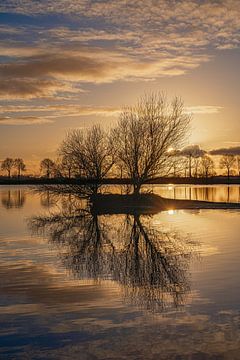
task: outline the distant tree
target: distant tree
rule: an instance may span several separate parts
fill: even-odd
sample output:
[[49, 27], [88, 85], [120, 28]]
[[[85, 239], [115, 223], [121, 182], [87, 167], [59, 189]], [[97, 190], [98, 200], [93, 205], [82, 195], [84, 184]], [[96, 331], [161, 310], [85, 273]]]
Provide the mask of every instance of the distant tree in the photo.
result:
[[199, 170], [201, 161], [201, 157], [195, 157], [193, 160], [192, 168], [193, 172], [193, 176], [195, 177], [198, 177], [199, 175]]
[[177, 177], [182, 175], [185, 169], [186, 165], [186, 159], [182, 156], [178, 155], [180, 154], [180, 150], [171, 149], [167, 151], [172, 157], [172, 169], [169, 174], [170, 175], [174, 176], [172, 177]]
[[236, 163], [236, 160], [234, 155], [223, 155], [220, 160], [220, 161], [219, 165], [221, 169], [226, 169], [227, 174], [228, 178], [232, 172]]
[[71, 178], [73, 173], [76, 169], [76, 165], [73, 157], [68, 155], [63, 155], [60, 164], [60, 170], [64, 177], [66, 175], [69, 179]]
[[4, 171], [6, 170], [8, 174], [9, 179], [11, 176], [11, 171], [14, 166], [14, 160], [11, 158], [7, 158], [4, 160], [3, 161], [1, 165], [1, 169]]
[[56, 163], [54, 163], [54, 166], [51, 176], [57, 178], [61, 178], [63, 175], [62, 169], [60, 165]]
[[172, 170], [170, 174], [168, 174], [174, 176], [172, 177], [177, 177], [181, 176], [182, 173], [184, 169], [185, 164], [184, 161], [184, 160], [186, 160], [181, 157], [177, 157], [173, 159], [172, 168]]
[[[200, 148], [199, 145], [188, 145], [180, 151], [179, 155], [186, 157], [188, 160], [188, 174], [191, 179], [192, 175], [197, 176], [198, 174], [198, 169], [200, 161], [200, 157], [202, 157], [205, 153], [205, 151]], [[192, 171], [193, 169], [194, 171], [194, 172]]]
[[238, 176], [240, 176], [240, 157], [239, 154], [236, 158], [236, 159], [237, 164]]
[[179, 156], [174, 159], [173, 168], [173, 176], [175, 177], [182, 176], [187, 177], [188, 169], [188, 165], [189, 165], [188, 161], [185, 157]]
[[172, 148], [176, 149], [182, 145], [189, 126], [190, 118], [184, 110], [182, 99], [175, 97], [170, 103], [163, 94], [158, 93], [147, 96], [140, 99], [136, 106], [128, 107], [123, 110], [116, 128], [112, 132], [112, 143], [116, 153], [116, 160], [122, 167], [124, 174], [131, 178], [134, 188], [134, 193], [138, 194], [143, 183], [148, 180], [156, 176], [163, 176], [168, 174], [173, 168], [173, 157], [168, 149]]
[[24, 163], [23, 159], [19, 158], [18, 158], [14, 160], [14, 166], [17, 170], [18, 178], [21, 176], [21, 172], [25, 171], [26, 169], [26, 165]]
[[205, 155], [201, 158], [200, 167], [202, 176], [206, 177], [207, 178], [212, 175], [214, 174], [214, 162], [210, 156], [206, 155]]
[[55, 170], [55, 165], [54, 161], [48, 158], [46, 158], [42, 160], [40, 164], [40, 170], [48, 177], [46, 178], [50, 178], [51, 174], [53, 177]]
[[99, 125], [95, 125], [90, 128], [85, 130], [74, 130], [68, 133], [60, 147], [59, 152], [63, 159], [71, 159], [74, 165], [82, 175], [89, 179], [94, 179], [95, 183], [92, 188], [95, 193], [100, 186], [103, 178], [108, 174], [114, 163], [114, 152], [110, 142], [109, 138], [103, 129]]

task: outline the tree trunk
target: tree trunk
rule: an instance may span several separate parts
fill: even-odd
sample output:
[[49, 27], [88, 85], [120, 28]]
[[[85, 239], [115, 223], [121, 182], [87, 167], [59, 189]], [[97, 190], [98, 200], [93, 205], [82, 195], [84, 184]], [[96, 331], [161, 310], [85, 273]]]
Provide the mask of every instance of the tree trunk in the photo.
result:
[[191, 165], [192, 161], [192, 158], [190, 154], [189, 161], [189, 175], [190, 179], [192, 176], [191, 167], [192, 169], [192, 163]]
[[140, 193], [140, 189], [142, 184], [140, 183], [134, 183], [134, 195], [139, 195]]

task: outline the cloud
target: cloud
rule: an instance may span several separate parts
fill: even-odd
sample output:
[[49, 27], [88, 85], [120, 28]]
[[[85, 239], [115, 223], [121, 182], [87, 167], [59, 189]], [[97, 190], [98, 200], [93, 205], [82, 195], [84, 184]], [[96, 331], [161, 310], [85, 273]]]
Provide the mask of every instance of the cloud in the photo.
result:
[[0, 115], [0, 125], [36, 125], [43, 124], [51, 122], [53, 122], [49, 119], [32, 116], [13, 117], [1, 117]]
[[48, 77], [81, 82], [86, 82], [99, 83], [110, 82], [115, 80], [141, 78], [150, 79], [159, 76], [169, 76], [179, 74], [183, 74], [187, 69], [191, 69], [197, 67], [200, 61], [207, 61], [202, 56], [190, 58], [183, 56], [168, 56], [162, 57], [161, 62], [155, 61], [148, 62], [123, 54], [118, 50], [114, 51], [96, 48], [92, 48], [87, 51], [85, 48], [78, 47], [78, 49], [71, 49], [63, 51], [61, 48], [56, 49], [56, 53], [54, 54], [47, 52], [42, 55], [21, 58], [22, 60], [13, 62], [11, 61], [0, 64], [0, 79], [8, 79], [13, 77], [19, 79]]
[[16, 35], [20, 33], [22, 31], [18, 28], [6, 25], [0, 25], [0, 35]]
[[202, 149], [201, 149], [199, 145], [189, 145], [182, 149], [183, 150], [178, 151], [178, 155], [181, 156], [185, 156], [200, 157], [206, 154], [206, 151]]
[[212, 155], [240, 155], [240, 146], [234, 146], [236, 147], [222, 148], [216, 149], [209, 151], [209, 154]]
[[47, 80], [34, 78], [33, 79], [24, 77], [22, 79], [18, 78], [15, 78], [14, 74], [10, 74], [12, 75], [8, 77], [3, 76], [2, 79], [0, 74], [1, 85], [0, 90], [0, 97], [3, 99], [26, 99], [47, 97], [51, 97], [56, 94], [60, 91], [65, 92], [74, 92], [74, 89], [68, 84], [52, 79]]
[[[160, 76], [174, 76], [182, 74], [188, 69], [196, 68], [200, 62], [205, 60], [199, 56], [190, 58], [184, 56], [172, 57], [168, 56], [162, 57], [161, 61], [145, 61], [120, 52], [120, 50], [110, 50], [98, 48], [97, 47], [89, 49], [79, 46], [78, 47], [70, 48], [64, 50], [60, 47], [54, 49], [54, 54], [52, 51], [43, 53], [43, 49], [36, 50], [34, 56], [26, 56], [31, 51], [29, 47], [21, 50], [27, 54], [19, 59], [18, 55], [14, 57], [15, 62], [11, 59], [0, 64], [0, 77], [1, 85], [0, 96], [4, 98], [29, 98], [48, 97], [56, 95], [60, 96], [67, 92], [73, 93], [77, 93], [82, 91], [79, 85], [85, 83], [103, 83], [112, 82], [118, 80], [126, 80], [130, 81], [136, 79], [151, 80]], [[11, 47], [12, 57], [15, 49]], [[19, 48], [17, 46], [16, 54]]]
[[58, 119], [70, 117], [95, 116], [111, 116], [113, 117], [118, 116], [121, 110], [119, 107], [97, 106], [92, 105], [86, 106], [80, 106], [75, 104], [69, 103], [68, 104], [58, 105], [60, 104], [50, 105], [44, 105], [46, 106], [28, 104], [24, 105], [0, 105], [0, 125], [31, 125], [51, 123], [58, 120]]
[[[182, 0], [175, 2], [168, 0], [147, 0], [129, 1], [105, 0], [98, 2], [87, 0], [79, 1], [53, 0], [49, 6], [45, 2], [20, 0], [10, 0], [0, 5], [0, 11], [30, 15], [49, 14], [57, 14], [68, 15], [69, 26], [54, 26], [49, 25], [21, 27], [21, 39], [16, 35], [16, 28], [8, 26], [11, 42], [7, 41], [8, 33], [4, 27], [0, 27], [0, 34], [5, 35], [5, 43], [1, 44], [0, 54], [4, 57], [0, 64], [0, 81], [7, 81], [8, 87], [5, 83], [6, 93], [1, 91], [1, 97], [32, 98], [55, 96], [64, 96], [64, 92], [73, 91], [78, 92], [82, 88], [82, 84], [89, 83], [97, 84], [118, 81], [152, 80], [161, 77], [182, 75], [194, 69], [203, 63], [212, 59], [212, 50], [229, 49], [238, 47], [240, 41], [238, 32], [240, 24], [239, 14], [240, 8], [240, 3], [229, 0], [223, 2], [197, 1]], [[220, 111], [220, 107], [191, 108], [194, 113], [214, 113]], [[24, 90], [19, 88], [22, 81]], [[72, 26], [72, 19], [77, 26]], [[29, 83], [30, 92], [26, 91]]]
[[53, 40], [58, 41], [67, 41], [71, 43], [77, 42], [86, 43], [93, 42], [101, 40], [102, 41], [111, 42], [116, 41], [125, 43], [127, 41], [136, 41], [136, 35], [134, 31], [130, 31], [123, 29], [120, 32], [113, 29], [102, 30], [98, 30], [93, 28], [75, 29], [71, 29], [67, 27], [58, 27], [50, 29], [45, 32], [46, 35]]
[[198, 114], [215, 114], [220, 112], [223, 108], [224, 107], [219, 106], [201, 105], [199, 106], [192, 106], [186, 107], [186, 109], [187, 113]]
[[[1, 42], [0, 40], [0, 56], [9, 58], [11, 59], [12, 58], [17, 61], [19, 57], [20, 58], [28, 57], [38, 55], [44, 54], [47, 50], [47, 48], [40, 45], [37, 46], [29, 45], [20, 41], [13, 41], [7, 42], [2, 40]], [[3, 62], [3, 66], [4, 65], [4, 63], [8, 64], [5, 62]]]
[[[149, 81], [163, 77], [181, 76], [213, 58], [214, 49], [219, 51], [238, 47], [240, 41], [238, 32], [240, 24], [239, 14], [240, 3], [229, 0], [223, 2], [197, 1], [182, 0], [175, 2], [168, 0], [142, 0], [134, 1], [105, 0], [98, 2], [87, 0], [78, 1], [60, 0], [53, 0], [50, 5], [40, 1], [10, 0], [0, 3], [0, 11], [31, 16], [60, 14], [67, 17], [63, 27], [60, 18], [52, 24], [47, 21], [39, 25], [22, 25], [18, 27], [9, 25], [0, 25], [0, 99], [4, 100], [4, 109], [0, 104], [0, 125], [29, 125], [50, 123], [62, 118], [89, 116], [117, 116], [121, 110], [117, 107], [77, 106], [74, 102], [89, 84], [101, 84], [119, 81]], [[187, 107], [187, 112], [195, 114], [215, 114], [221, 111], [221, 106], [202, 105]], [[34, 99], [44, 99], [45, 104], [40, 106]], [[23, 100], [25, 105], [20, 105], [19, 100]], [[61, 101], [65, 103], [63, 105], [55, 104]], [[10, 100], [14, 102], [11, 109]]]
[[[3, 104], [0, 103], [0, 124], [18, 125], [35, 124], [46, 123], [56, 121], [61, 118], [89, 116], [105, 116], [118, 117], [123, 108], [116, 106], [107, 106], [85, 105], [78, 105], [72, 102], [65, 102], [61, 104], [48, 104], [44, 105], [34, 104], [29, 103], [22, 105], [17, 104], [13, 105], [5, 103]], [[188, 107], [186, 111], [193, 112], [188, 110], [193, 108], [202, 113], [214, 113], [215, 106], [196, 106], [194, 107]], [[31, 96], [31, 92], [29, 88], [29, 93], [25, 94]], [[193, 145], [195, 150], [197, 145]]]

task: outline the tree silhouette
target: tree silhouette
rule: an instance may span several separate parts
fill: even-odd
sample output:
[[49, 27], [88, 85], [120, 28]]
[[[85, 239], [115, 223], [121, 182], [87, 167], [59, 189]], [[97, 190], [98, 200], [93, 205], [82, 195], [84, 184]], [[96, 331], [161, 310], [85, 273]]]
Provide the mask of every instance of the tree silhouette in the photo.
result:
[[64, 155], [61, 160], [60, 167], [61, 173], [62, 171], [63, 176], [66, 175], [70, 179], [75, 171], [76, 169], [76, 167], [74, 159], [69, 155]]
[[200, 148], [199, 145], [188, 145], [180, 151], [179, 150], [179, 155], [182, 156], [186, 157], [188, 160], [188, 173], [190, 178], [193, 176], [192, 171], [194, 168], [194, 175], [197, 176], [198, 174], [199, 160], [205, 153], [205, 151]]
[[64, 158], [71, 159], [74, 163], [75, 167], [79, 169], [80, 174], [89, 179], [93, 179], [96, 181], [92, 185], [92, 191], [97, 192], [102, 180], [108, 173], [112, 167], [114, 162], [113, 159], [113, 150], [106, 133], [104, 131], [98, 124], [86, 130], [74, 130], [68, 133], [65, 139], [62, 143], [59, 150], [60, 155]]
[[214, 171], [214, 162], [209, 155], [204, 155], [201, 159], [201, 161], [200, 166], [202, 175], [208, 178], [208, 176], [213, 175]]
[[229, 180], [229, 177], [236, 163], [236, 160], [234, 155], [223, 155], [220, 160], [220, 161], [219, 165], [221, 169], [226, 169], [227, 175]]
[[240, 176], [240, 156], [237, 156], [236, 159], [238, 172], [238, 176]]
[[172, 166], [173, 157], [169, 151], [170, 148], [177, 148], [182, 145], [184, 139], [189, 125], [190, 117], [184, 111], [182, 99], [175, 97], [170, 104], [163, 94], [151, 94], [140, 99], [136, 106], [128, 107], [122, 112], [117, 126], [112, 132], [112, 143], [116, 153], [116, 160], [121, 166], [125, 174], [131, 178], [134, 188], [134, 193], [138, 194], [143, 183], [147, 180], [159, 175], [163, 176], [168, 174]]
[[47, 158], [46, 158], [42, 160], [40, 164], [40, 170], [48, 177], [46, 178], [50, 178], [50, 176], [54, 174], [55, 168], [55, 164], [51, 159]]
[[11, 171], [14, 166], [14, 160], [11, 158], [7, 158], [4, 160], [3, 161], [1, 165], [1, 169], [5, 171], [6, 170], [8, 174], [9, 179], [11, 176]]
[[21, 172], [26, 170], [26, 165], [24, 163], [23, 159], [19, 158], [18, 158], [14, 160], [14, 166], [17, 170], [18, 178], [21, 176]]

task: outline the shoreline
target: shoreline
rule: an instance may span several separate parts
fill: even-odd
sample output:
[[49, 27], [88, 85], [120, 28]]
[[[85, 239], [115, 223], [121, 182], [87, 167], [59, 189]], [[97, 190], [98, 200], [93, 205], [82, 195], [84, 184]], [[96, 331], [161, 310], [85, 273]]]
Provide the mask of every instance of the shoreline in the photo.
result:
[[[168, 184], [185, 185], [240, 185], [240, 176], [233, 176], [229, 178], [224, 176], [215, 176], [217, 177], [205, 178], [173, 177], [166, 178], [159, 178], [153, 179], [144, 183], [144, 185], [164, 185]], [[97, 183], [96, 179], [87, 179], [81, 178], [77, 179], [57, 178], [53, 178], [49, 179], [45, 178], [29, 178], [23, 177], [19, 179], [14, 177], [12, 178], [0, 177], [0, 186], [3, 185], [81, 185], [85, 185]], [[101, 181], [101, 185], [131, 185], [131, 179], [109, 178]]]

